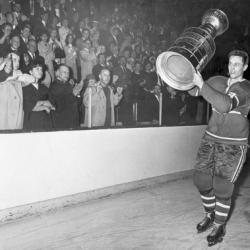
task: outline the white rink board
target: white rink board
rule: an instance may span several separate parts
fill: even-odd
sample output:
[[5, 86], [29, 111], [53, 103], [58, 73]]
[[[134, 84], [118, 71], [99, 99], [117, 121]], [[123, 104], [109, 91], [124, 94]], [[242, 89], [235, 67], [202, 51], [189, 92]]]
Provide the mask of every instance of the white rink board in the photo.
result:
[[0, 209], [4, 209], [79, 193], [145, 179], [192, 169], [195, 161], [196, 154], [205, 126], [185, 126], [181, 127], [164, 127], [90, 130], [32, 133], [6, 134], [0, 134], [1, 169], [0, 180]]

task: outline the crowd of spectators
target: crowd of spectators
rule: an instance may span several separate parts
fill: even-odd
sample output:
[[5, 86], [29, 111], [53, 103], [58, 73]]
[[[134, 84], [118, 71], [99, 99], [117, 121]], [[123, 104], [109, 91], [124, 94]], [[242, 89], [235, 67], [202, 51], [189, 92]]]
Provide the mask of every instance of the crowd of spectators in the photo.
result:
[[[0, 12], [0, 96], [5, 96], [0, 101], [0, 112], [4, 118], [0, 125], [0, 129], [23, 129], [31, 130], [64, 129], [87, 127], [91, 118], [93, 126], [109, 127], [118, 124], [125, 126], [133, 126], [139, 122], [149, 122], [157, 124], [159, 120], [159, 100], [162, 96], [162, 125], [191, 125], [204, 123], [206, 119], [206, 104], [203, 100], [189, 96], [186, 92], [176, 91], [162, 82], [157, 75], [155, 68], [155, 62], [158, 55], [169, 47], [185, 27], [189, 25], [188, 16], [184, 18], [177, 18], [178, 12], [172, 13], [174, 22], [167, 22], [161, 14], [157, 19], [157, 8], [151, 0], [117, 1], [51, 0], [17, 1], [11, 1], [11, 8], [7, 13]], [[89, 105], [91, 105], [92, 116], [89, 118]], [[167, 8], [170, 16], [171, 8]], [[178, 2], [173, 0], [172, 5]]]

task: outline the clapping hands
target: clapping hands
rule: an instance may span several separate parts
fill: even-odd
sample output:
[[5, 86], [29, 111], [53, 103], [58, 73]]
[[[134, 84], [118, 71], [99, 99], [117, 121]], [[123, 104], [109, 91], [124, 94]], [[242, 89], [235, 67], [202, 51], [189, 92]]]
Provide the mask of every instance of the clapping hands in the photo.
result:
[[79, 96], [84, 84], [84, 82], [82, 79], [77, 85], [76, 83], [73, 89], [73, 95], [75, 96]]

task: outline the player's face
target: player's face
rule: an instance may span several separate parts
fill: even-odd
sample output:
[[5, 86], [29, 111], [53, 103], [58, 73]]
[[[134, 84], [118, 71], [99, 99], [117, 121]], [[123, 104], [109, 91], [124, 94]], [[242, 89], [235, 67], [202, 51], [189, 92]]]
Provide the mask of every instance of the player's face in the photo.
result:
[[228, 69], [230, 77], [231, 78], [233, 79], [242, 78], [243, 76], [244, 71], [247, 69], [247, 65], [244, 64], [243, 59], [241, 56], [231, 56], [229, 59]]

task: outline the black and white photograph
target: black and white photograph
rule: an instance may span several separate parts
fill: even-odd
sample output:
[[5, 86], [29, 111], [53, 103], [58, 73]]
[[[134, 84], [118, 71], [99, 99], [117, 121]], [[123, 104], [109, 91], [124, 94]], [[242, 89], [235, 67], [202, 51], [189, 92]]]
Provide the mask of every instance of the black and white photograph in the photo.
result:
[[249, 0], [0, 0], [0, 208], [0, 250], [203, 250], [207, 249], [236, 250], [250, 249], [250, 151], [249, 147], [250, 95], [250, 4]]

